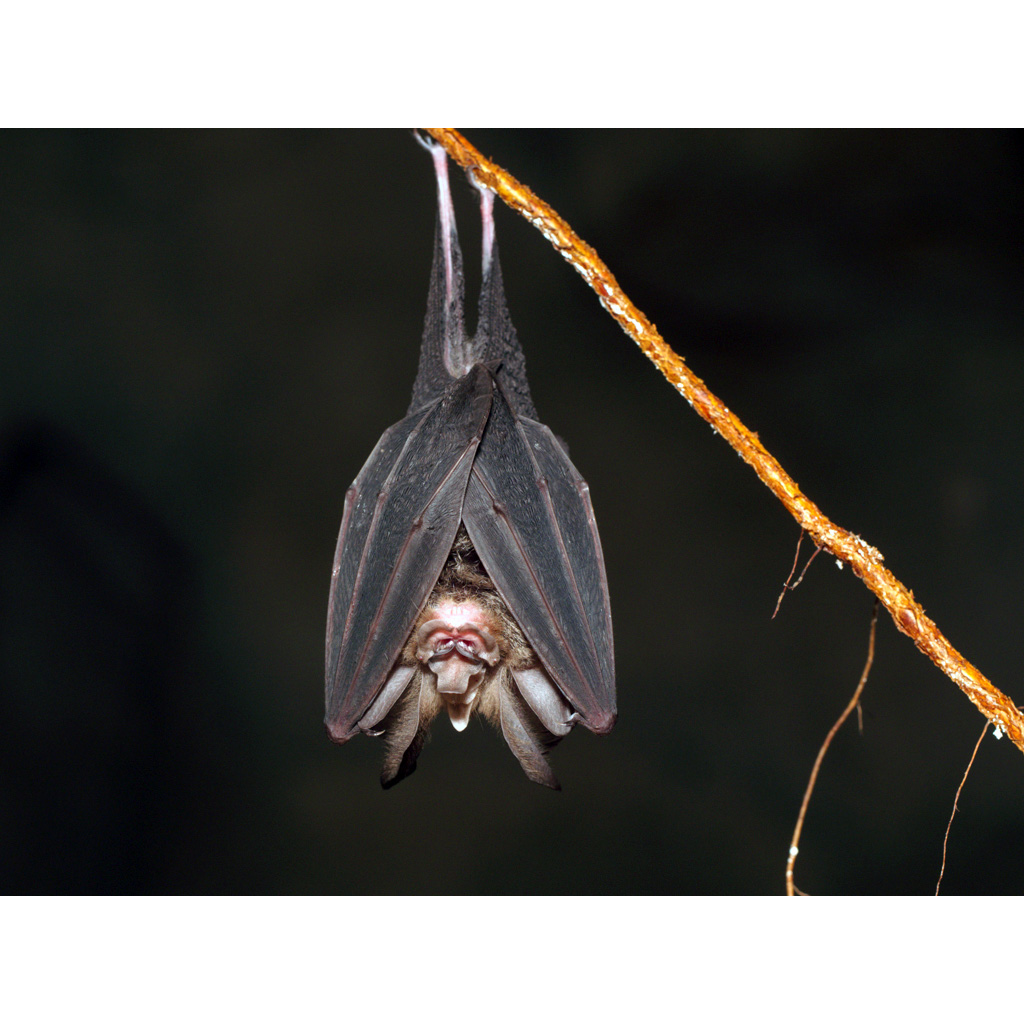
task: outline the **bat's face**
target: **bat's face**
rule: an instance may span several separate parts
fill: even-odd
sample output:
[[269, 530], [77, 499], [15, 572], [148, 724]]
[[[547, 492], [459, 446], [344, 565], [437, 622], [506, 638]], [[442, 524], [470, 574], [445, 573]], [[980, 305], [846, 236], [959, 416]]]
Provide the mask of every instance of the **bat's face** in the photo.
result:
[[[455, 730], [463, 731], [476, 710], [500, 728], [500, 686], [514, 684], [514, 676], [528, 670], [543, 675], [541, 663], [494, 586], [462, 526], [439, 579], [406, 644], [400, 660], [425, 675], [421, 718], [445, 710]], [[529, 721], [530, 730], [547, 749], [557, 739], [533, 713]]]
[[493, 241], [492, 194], [482, 192], [484, 268], [477, 333], [467, 339], [462, 320], [463, 282], [444, 153], [436, 149], [439, 219], [420, 366], [408, 416], [386, 432], [348, 492], [336, 555], [328, 616], [326, 720], [332, 738], [342, 743], [358, 731], [386, 737], [382, 782], [387, 788], [413, 771], [431, 720], [443, 711], [459, 732], [478, 711], [498, 727], [531, 780], [558, 788], [544, 755], [578, 721], [597, 733], [609, 731], [616, 715], [610, 615], [602, 556], [588, 490], [559, 441], [536, 419], [519, 344], [506, 307]]
[[417, 660], [433, 673], [436, 681], [436, 692], [445, 704], [451, 721], [457, 731], [462, 731], [468, 723], [470, 713], [489, 669], [494, 669], [500, 659], [493, 621], [481, 603], [470, 600], [460, 602], [452, 599], [443, 599], [423, 612], [424, 622], [415, 629], [411, 639]]
[[465, 729], [472, 711], [490, 708], [492, 700], [479, 700], [507, 670], [539, 663], [480, 562], [465, 531], [462, 527], [443, 571], [403, 651], [403, 663], [417, 663], [433, 676], [431, 683], [457, 731]]

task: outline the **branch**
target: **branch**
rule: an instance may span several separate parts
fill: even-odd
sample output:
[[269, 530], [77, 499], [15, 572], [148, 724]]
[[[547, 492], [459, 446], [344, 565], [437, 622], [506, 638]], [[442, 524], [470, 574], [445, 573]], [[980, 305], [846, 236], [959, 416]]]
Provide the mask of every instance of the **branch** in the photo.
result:
[[628, 299], [596, 252], [549, 206], [497, 165], [484, 157], [454, 129], [426, 129], [462, 168], [535, 226], [593, 288], [603, 306], [703, 419], [733, 447], [816, 543], [851, 568], [890, 613], [898, 630], [907, 635], [967, 696], [994, 726], [1024, 752], [1024, 718], [1010, 700], [951, 645], [906, 587], [882, 565], [883, 556], [862, 539], [831, 522], [805, 495], [758, 439], [705, 385], [667, 344], [644, 314]]

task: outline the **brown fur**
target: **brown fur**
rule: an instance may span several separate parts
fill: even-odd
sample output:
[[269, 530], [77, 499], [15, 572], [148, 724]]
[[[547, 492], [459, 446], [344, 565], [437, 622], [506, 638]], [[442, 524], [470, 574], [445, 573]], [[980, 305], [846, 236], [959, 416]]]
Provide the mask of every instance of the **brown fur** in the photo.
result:
[[416, 634], [422, 624], [434, 617], [432, 611], [441, 600], [448, 599], [456, 602], [475, 601], [489, 613], [494, 627], [492, 631], [499, 648], [500, 660], [494, 671], [503, 665], [515, 669], [532, 667], [538, 664], [538, 659], [495, 587], [472, 545], [464, 526], [460, 525], [453, 548], [423, 611], [416, 621], [401, 656], [403, 665], [415, 664]]
[[474, 714], [479, 713], [502, 733], [532, 780], [559, 789], [543, 754], [559, 740], [542, 725], [519, 692], [510, 670], [538, 666], [538, 659], [481, 563], [464, 527], [460, 525], [453, 548], [425, 607], [414, 626], [400, 658], [403, 664], [419, 666], [410, 684], [383, 723], [386, 740], [386, 755], [381, 779], [386, 789], [413, 772], [432, 720], [445, 708], [436, 690], [436, 676], [425, 666], [419, 665], [416, 655], [418, 629], [435, 616], [434, 609], [440, 601], [472, 601], [488, 612], [489, 626], [498, 646], [500, 659], [487, 673], [473, 705]]

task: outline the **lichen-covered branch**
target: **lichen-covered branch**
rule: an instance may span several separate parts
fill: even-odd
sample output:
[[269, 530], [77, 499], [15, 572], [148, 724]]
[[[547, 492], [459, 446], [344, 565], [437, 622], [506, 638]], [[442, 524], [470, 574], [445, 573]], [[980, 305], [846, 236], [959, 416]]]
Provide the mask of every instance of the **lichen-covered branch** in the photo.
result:
[[909, 590], [884, 567], [882, 554], [860, 538], [831, 522], [801, 490], [758, 439], [705, 385], [666, 343], [648, 318], [630, 301], [594, 250], [549, 206], [508, 173], [483, 156], [454, 129], [426, 129], [461, 167], [534, 225], [594, 289], [602, 305], [698, 413], [738, 452], [814, 541], [851, 569], [880, 600], [901, 632], [905, 633], [968, 697], [988, 719], [1024, 752], [1024, 718], [1011, 701], [951, 645]]

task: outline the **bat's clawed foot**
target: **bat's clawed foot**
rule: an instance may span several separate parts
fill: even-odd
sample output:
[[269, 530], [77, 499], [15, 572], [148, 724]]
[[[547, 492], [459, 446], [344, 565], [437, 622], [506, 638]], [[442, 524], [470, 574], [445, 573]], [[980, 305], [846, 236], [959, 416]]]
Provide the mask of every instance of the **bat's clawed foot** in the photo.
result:
[[440, 143], [422, 129], [414, 128], [412, 132], [413, 137], [417, 143], [425, 149], [431, 152], [443, 148]]

